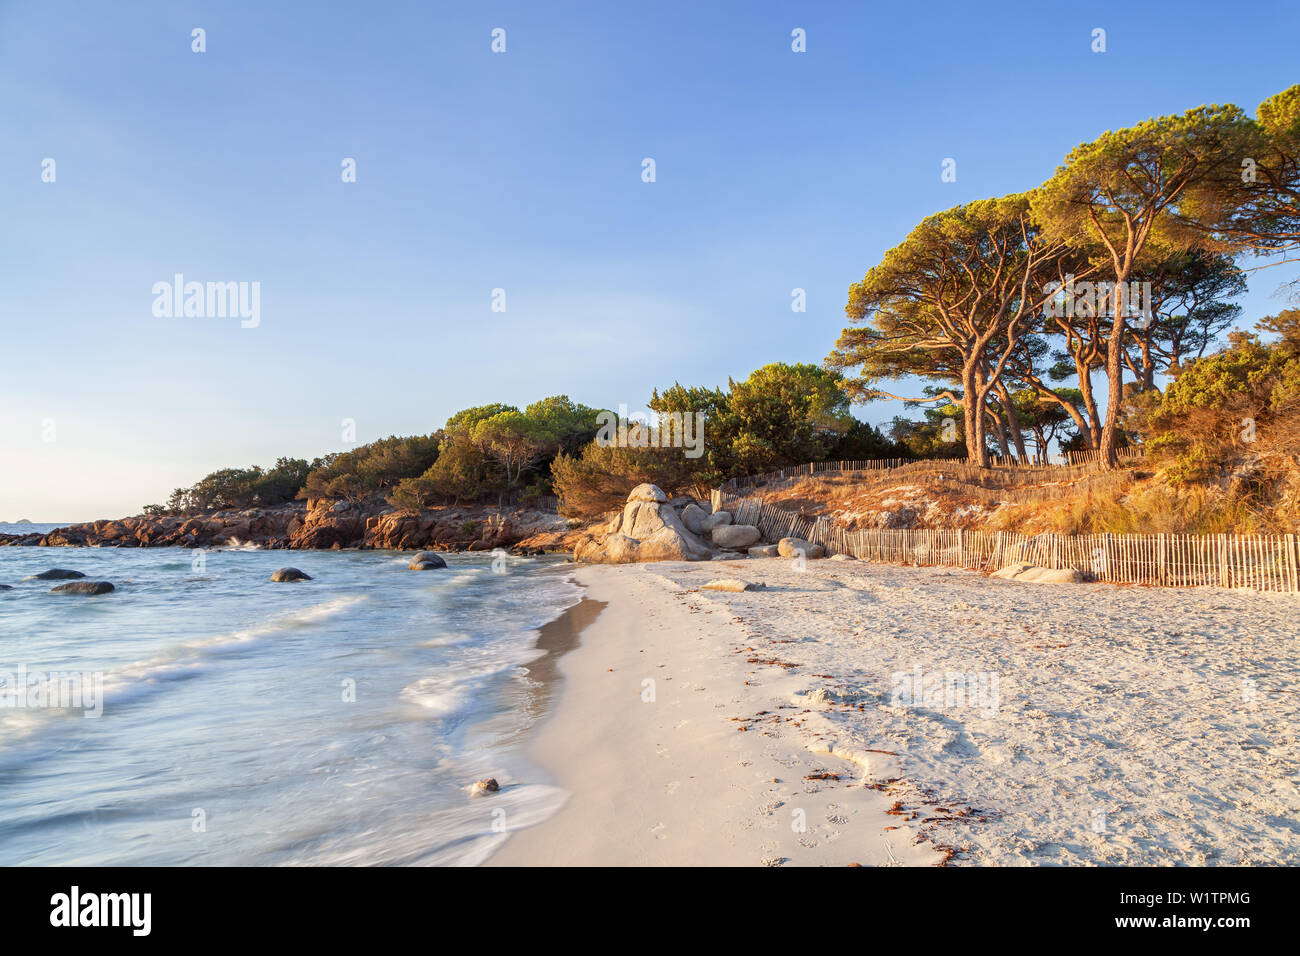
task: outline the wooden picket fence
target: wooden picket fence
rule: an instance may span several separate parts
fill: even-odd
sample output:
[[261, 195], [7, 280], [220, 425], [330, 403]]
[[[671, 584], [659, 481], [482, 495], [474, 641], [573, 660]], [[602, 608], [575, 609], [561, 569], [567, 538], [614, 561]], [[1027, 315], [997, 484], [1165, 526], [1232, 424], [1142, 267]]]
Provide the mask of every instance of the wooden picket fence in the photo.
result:
[[1178, 587], [1243, 588], [1266, 592], [1300, 593], [1300, 555], [1295, 534], [1252, 535], [1124, 534], [1029, 534], [948, 529], [877, 529], [848, 531], [834, 527], [825, 516], [812, 521], [753, 497], [739, 497], [719, 488], [713, 492], [713, 509], [731, 511], [734, 523], [756, 525], [768, 542], [794, 536], [824, 546], [829, 554], [841, 553], [872, 562], [940, 566], [992, 571], [1018, 561], [1055, 569], [1076, 568], [1089, 580], [1113, 583]]
[[[1100, 462], [1099, 451], [1069, 452], [1062, 461], [1050, 462], [1028, 459], [992, 457], [988, 469], [974, 464], [967, 458], [935, 459], [904, 459], [900, 458], [817, 462], [794, 466], [763, 474], [732, 479], [723, 487], [733, 492], [763, 486], [772, 487], [787, 486], [799, 480], [819, 476], [851, 477], [885, 473], [900, 476], [912, 474], [943, 472], [968, 480], [987, 481], [1001, 474], [1012, 473], [1019, 480], [1068, 480], [1098, 473]], [[1119, 461], [1136, 462], [1144, 456], [1141, 448], [1124, 448], [1118, 452]]]

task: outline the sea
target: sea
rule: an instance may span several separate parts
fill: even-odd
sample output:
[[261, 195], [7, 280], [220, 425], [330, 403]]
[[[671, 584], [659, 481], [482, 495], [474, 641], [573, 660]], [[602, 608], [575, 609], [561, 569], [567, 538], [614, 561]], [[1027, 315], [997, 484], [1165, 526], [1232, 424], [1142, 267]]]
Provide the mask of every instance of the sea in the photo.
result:
[[[527, 758], [528, 743], [556, 696], [555, 651], [538, 648], [539, 630], [582, 599], [560, 559], [447, 554], [443, 571], [409, 571], [409, 555], [379, 551], [301, 551], [0, 547], [0, 622], [0, 865], [474, 865], [486, 859], [518, 828], [539, 823], [560, 807], [566, 796]], [[51, 593], [56, 581], [31, 581], [29, 576], [58, 566], [117, 586], [109, 595], [85, 596]], [[292, 565], [313, 577], [300, 583], [271, 583], [271, 573]], [[470, 793], [475, 780], [496, 777], [501, 790], [487, 797]], [[56, 525], [0, 525], [0, 532], [50, 530]]]

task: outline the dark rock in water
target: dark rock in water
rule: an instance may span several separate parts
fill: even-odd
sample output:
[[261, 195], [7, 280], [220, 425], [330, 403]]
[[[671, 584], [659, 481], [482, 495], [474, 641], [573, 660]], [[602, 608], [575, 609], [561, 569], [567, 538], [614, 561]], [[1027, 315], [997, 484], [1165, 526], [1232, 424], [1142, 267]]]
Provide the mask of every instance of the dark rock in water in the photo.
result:
[[442, 556], [435, 552], [429, 551], [421, 551], [414, 556], [408, 565], [408, 569], [415, 570], [420, 570], [439, 569], [447, 567], [446, 563]]
[[98, 595], [111, 592], [116, 589], [112, 583], [105, 581], [74, 581], [51, 588], [51, 594], [56, 592], [91, 595]]
[[36, 580], [53, 580], [76, 579], [85, 578], [85, 573], [73, 570], [54, 568], [32, 576]]
[[296, 568], [290, 567], [286, 567], [277, 570], [272, 574], [270, 580], [273, 582], [293, 582], [313, 579], [308, 575]]
[[4, 584], [0, 584], [0, 590], [7, 590], [12, 589], [12, 586]]
[[494, 793], [499, 791], [499, 785], [495, 778], [486, 778], [478, 780], [472, 787], [471, 791], [473, 795], [482, 795], [486, 793]]

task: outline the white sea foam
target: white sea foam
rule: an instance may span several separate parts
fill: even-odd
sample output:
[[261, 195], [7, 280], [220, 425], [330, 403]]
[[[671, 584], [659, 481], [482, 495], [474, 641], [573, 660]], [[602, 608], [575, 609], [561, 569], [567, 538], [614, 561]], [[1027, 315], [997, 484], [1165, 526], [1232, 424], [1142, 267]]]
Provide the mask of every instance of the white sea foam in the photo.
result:
[[[163, 689], [169, 684], [197, 676], [211, 669], [210, 657], [246, 648], [275, 634], [312, 625], [334, 616], [368, 599], [363, 595], [336, 598], [311, 607], [277, 615], [263, 622], [233, 631], [180, 643], [155, 656], [103, 674], [103, 705], [106, 709], [137, 701]], [[1, 746], [15, 737], [38, 730], [52, 718], [69, 715], [70, 711], [49, 708], [38, 710], [0, 710]]]
[[[490, 554], [457, 556], [450, 569], [418, 574], [401, 571], [410, 556], [387, 553], [315, 553], [311, 570], [348, 584], [326, 596], [303, 587], [263, 585], [281, 555], [231, 550], [196, 576], [187, 553], [169, 549], [122, 552], [74, 549], [60, 562], [119, 584], [130, 578], [140, 583], [105, 601], [40, 601], [37, 589], [6, 592], [0, 662], [67, 666], [103, 674], [104, 717], [86, 721], [76, 711], [0, 710], [0, 766], [7, 782], [0, 817], [0, 864], [203, 865], [356, 862], [391, 863], [477, 863], [508, 836], [494, 828], [493, 809], [505, 809], [510, 829], [548, 815], [565, 799], [518, 756], [517, 741], [538, 716], [537, 699], [515, 675], [538, 654], [534, 630], [576, 599], [581, 590], [542, 561], [492, 574]], [[176, 840], [176, 807], [201, 808], [220, 824], [220, 839]], [[31, 558], [24, 549], [0, 549], [0, 581], [31, 572]], [[488, 801], [467, 802], [463, 787], [482, 776], [496, 776], [503, 788]]]

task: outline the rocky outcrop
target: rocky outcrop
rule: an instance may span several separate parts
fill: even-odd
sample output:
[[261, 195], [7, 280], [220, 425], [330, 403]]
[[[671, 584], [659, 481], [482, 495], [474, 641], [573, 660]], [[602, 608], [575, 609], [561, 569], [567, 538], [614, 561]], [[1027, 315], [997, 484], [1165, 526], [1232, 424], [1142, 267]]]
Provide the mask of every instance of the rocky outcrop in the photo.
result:
[[621, 514], [616, 514], [593, 536], [581, 542], [574, 550], [575, 560], [605, 563], [626, 563], [663, 560], [707, 560], [713, 557], [713, 549], [686, 526], [661, 489], [651, 484], [642, 484], [633, 489]]
[[511, 548], [524, 553], [571, 550], [582, 533], [557, 513], [529, 508], [502, 508], [445, 506], [415, 512], [393, 508], [380, 498], [358, 502], [313, 499], [265, 508], [217, 511], [193, 515], [151, 515], [91, 522], [42, 533], [0, 534], [0, 545], [213, 548], [248, 546], [269, 549], [368, 549], [417, 550], [427, 548], [449, 551]]

